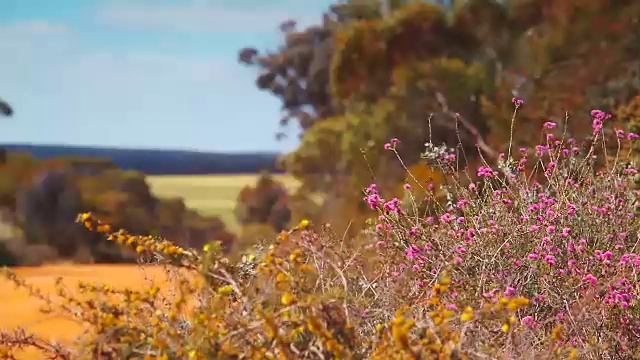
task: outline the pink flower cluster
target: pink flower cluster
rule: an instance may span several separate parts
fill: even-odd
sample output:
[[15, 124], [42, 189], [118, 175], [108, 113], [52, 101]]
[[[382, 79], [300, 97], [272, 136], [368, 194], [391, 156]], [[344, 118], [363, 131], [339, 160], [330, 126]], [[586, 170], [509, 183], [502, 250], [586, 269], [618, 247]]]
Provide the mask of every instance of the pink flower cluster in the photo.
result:
[[[545, 142], [532, 149], [521, 148], [516, 173], [511, 175], [513, 182], [501, 182], [499, 171], [486, 164], [475, 171], [476, 178], [466, 183], [460, 178], [446, 207], [438, 206], [435, 213], [408, 216], [404, 209], [416, 204], [404, 204], [396, 198], [388, 201], [381, 197], [375, 184], [368, 187], [364, 199], [371, 209], [379, 213], [376, 231], [390, 244], [399, 244], [403, 253], [396, 260], [399, 268], [410, 270], [419, 290], [432, 281], [443, 268], [453, 268], [456, 294], [468, 291], [467, 296], [472, 296], [477, 288], [481, 288], [484, 301], [496, 302], [499, 297], [525, 296], [535, 304], [535, 314], [520, 314], [521, 323], [532, 329], [542, 328], [545, 321], [560, 321], [573, 314], [566, 304], [578, 304], [592, 298], [596, 300], [588, 303], [622, 337], [627, 338], [635, 331], [640, 333], [640, 320], [629, 314], [630, 309], [637, 309], [640, 286], [636, 279], [640, 271], [640, 256], [637, 252], [638, 230], [636, 223], [635, 203], [640, 200], [640, 193], [630, 187], [630, 176], [637, 173], [637, 169], [627, 168], [617, 171], [609, 169], [594, 173], [591, 169], [593, 157], [575, 159], [582, 152], [576, 140], [559, 138], [549, 133], [558, 127], [555, 122], [544, 122], [543, 129], [547, 132]], [[595, 110], [591, 112], [593, 135], [601, 134], [610, 114]], [[617, 130], [616, 134], [621, 141], [635, 141], [639, 135]], [[542, 175], [539, 179], [523, 171], [528, 167]], [[398, 142], [392, 140], [385, 148], [393, 149]], [[516, 106], [523, 105], [523, 100], [514, 98]], [[579, 341], [580, 334], [573, 334], [573, 341]], [[450, 303], [450, 307], [455, 310], [461, 306]], [[527, 158], [528, 153], [535, 154], [536, 158]], [[592, 148], [588, 154], [599, 154]]]

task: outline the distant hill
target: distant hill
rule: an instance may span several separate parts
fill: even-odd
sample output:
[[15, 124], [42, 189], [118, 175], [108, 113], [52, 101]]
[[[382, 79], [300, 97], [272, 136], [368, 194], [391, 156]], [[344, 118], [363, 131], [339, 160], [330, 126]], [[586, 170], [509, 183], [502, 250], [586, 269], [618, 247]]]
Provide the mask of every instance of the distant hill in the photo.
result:
[[213, 153], [190, 151], [133, 149], [121, 148], [91, 147], [56, 145], [4, 144], [0, 144], [0, 148], [4, 148], [10, 151], [29, 152], [36, 158], [45, 159], [63, 156], [84, 157], [94, 157], [109, 158], [121, 168], [127, 170], [136, 170], [150, 175], [173, 174], [228, 174], [255, 173], [265, 169], [275, 173], [280, 172], [276, 167], [276, 160], [279, 154], [273, 153]]

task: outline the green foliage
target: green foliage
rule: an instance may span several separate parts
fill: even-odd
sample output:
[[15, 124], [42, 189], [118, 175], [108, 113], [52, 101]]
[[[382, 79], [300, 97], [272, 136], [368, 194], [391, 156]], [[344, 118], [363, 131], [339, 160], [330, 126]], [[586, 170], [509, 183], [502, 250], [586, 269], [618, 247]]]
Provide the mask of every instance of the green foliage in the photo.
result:
[[345, 122], [343, 118], [331, 118], [322, 121], [304, 133], [301, 139], [301, 142], [296, 151], [287, 155], [284, 160], [284, 167], [297, 179], [301, 181], [305, 184], [305, 189], [312, 191], [321, 191], [326, 190], [332, 187], [333, 183], [331, 174], [336, 174], [339, 170], [339, 166], [342, 160], [342, 151], [341, 146], [345, 132], [346, 126]]

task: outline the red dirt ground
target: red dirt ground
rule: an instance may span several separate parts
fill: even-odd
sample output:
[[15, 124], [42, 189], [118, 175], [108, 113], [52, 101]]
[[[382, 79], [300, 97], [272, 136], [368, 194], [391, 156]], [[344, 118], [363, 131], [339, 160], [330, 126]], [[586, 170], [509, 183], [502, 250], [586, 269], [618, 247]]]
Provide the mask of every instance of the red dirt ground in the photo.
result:
[[[22, 268], [13, 269], [15, 272], [29, 283], [41, 289], [44, 294], [53, 294], [55, 279], [60, 276], [64, 278], [64, 283], [72, 290], [79, 281], [86, 281], [94, 283], [108, 284], [120, 288], [128, 287], [139, 288], [149, 284], [154, 280], [159, 286], [167, 280], [161, 268], [157, 267], [145, 267], [144, 270], [135, 265], [49, 265], [44, 267]], [[69, 320], [58, 317], [52, 317], [42, 314], [38, 310], [42, 304], [39, 300], [30, 297], [24, 290], [15, 288], [12, 283], [0, 277], [0, 329], [9, 330], [19, 327], [23, 328], [47, 339], [55, 340], [63, 343], [67, 343], [80, 333], [81, 329], [79, 325]], [[38, 359], [42, 357], [36, 352], [27, 351], [20, 355], [20, 359]]]

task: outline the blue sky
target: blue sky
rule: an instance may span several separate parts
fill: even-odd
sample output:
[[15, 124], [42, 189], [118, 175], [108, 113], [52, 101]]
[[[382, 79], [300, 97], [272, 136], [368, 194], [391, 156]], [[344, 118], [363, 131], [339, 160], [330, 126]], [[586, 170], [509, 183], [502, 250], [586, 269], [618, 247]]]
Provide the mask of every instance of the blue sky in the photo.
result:
[[277, 27], [281, 20], [296, 19], [301, 26], [319, 22], [322, 13], [332, 1], [326, 0], [9, 0], [2, 0], [0, 20], [0, 95], [16, 109], [15, 117], [0, 122], [0, 142], [113, 146], [147, 148], [190, 149], [209, 151], [287, 151], [296, 146], [296, 129], [291, 129], [289, 140], [277, 143], [274, 138], [280, 116], [280, 105], [276, 98], [254, 88], [255, 69], [237, 64], [237, 51], [246, 45], [273, 50], [280, 42]]

